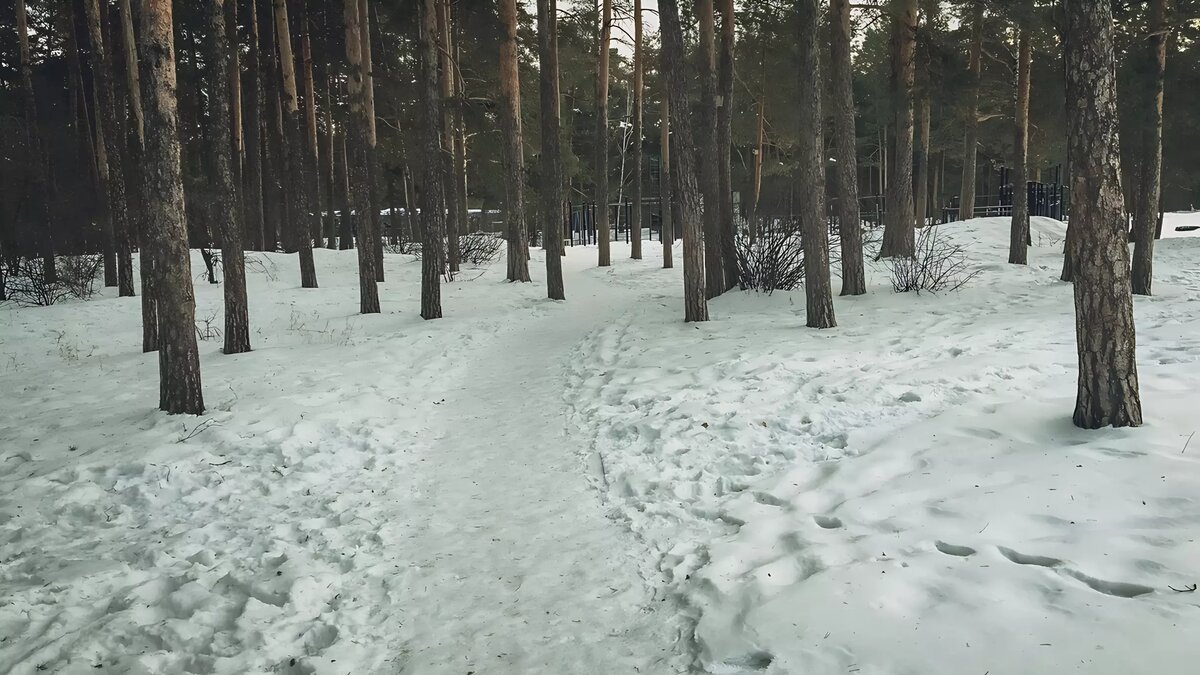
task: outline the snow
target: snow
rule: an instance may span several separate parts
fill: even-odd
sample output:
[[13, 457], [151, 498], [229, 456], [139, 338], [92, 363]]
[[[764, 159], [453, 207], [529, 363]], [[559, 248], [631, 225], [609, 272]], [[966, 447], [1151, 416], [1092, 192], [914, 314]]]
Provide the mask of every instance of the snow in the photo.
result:
[[[627, 244], [613, 243], [615, 267], [596, 269], [594, 247], [571, 247], [565, 260], [567, 302], [546, 302], [541, 284], [504, 284], [502, 260], [444, 287], [447, 319], [426, 323], [417, 318], [419, 263], [388, 254], [382, 316], [358, 316], [354, 252], [315, 251], [321, 289], [299, 289], [294, 257], [262, 254], [248, 281], [254, 352], [224, 357], [216, 340], [201, 343], [207, 415], [171, 418], [156, 411], [156, 357], [141, 354], [137, 300], [110, 297], [43, 308], [0, 308], [0, 672], [257, 673], [913, 673], [1188, 673], [1198, 652], [1188, 637], [1200, 627], [1200, 593], [1190, 593], [1200, 555], [1200, 439], [1192, 440], [1200, 365], [1200, 239], [1161, 240], [1156, 247], [1155, 296], [1135, 299], [1141, 386], [1147, 424], [1139, 429], [1084, 431], [1070, 425], [1076, 368], [1071, 286], [1058, 281], [1063, 224], [1035, 218], [1029, 267], [1007, 266], [1007, 219], [978, 219], [942, 228], [966, 248], [979, 275], [957, 294], [893, 294], [882, 264], [868, 263], [869, 295], [836, 299], [838, 329], [805, 329], [802, 292], [730, 293], [710, 303], [711, 323], [682, 324], [679, 270], [660, 270], [659, 245], [645, 246], [646, 261], [627, 261]], [[221, 287], [197, 282], [197, 318], [220, 321]], [[544, 262], [536, 249], [531, 267], [539, 283]]]
[[[1200, 211], [1190, 211], [1188, 212], [1173, 212], [1163, 214], [1162, 238], [1193, 237], [1200, 236]], [[1184, 231], [1175, 230], [1181, 226], [1185, 227], [1190, 226], [1198, 228], [1194, 230]]]

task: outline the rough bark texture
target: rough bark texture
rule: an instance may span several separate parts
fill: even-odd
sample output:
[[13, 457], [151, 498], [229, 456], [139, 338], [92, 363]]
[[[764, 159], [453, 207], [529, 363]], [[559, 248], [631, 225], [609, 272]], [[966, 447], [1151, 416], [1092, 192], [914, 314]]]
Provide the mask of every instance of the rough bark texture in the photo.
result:
[[307, 237], [309, 247], [322, 245], [325, 220], [322, 205], [322, 169], [317, 118], [316, 93], [313, 66], [310, 30], [306, 0], [300, 0], [300, 22], [302, 77], [304, 94], [306, 170], [305, 181], [306, 188], [311, 190], [309, 201], [312, 214], [309, 219], [310, 229]]
[[673, 155], [676, 163], [672, 175], [674, 198], [678, 204], [683, 240], [684, 290], [684, 317], [686, 322], [709, 320], [705, 289], [705, 255], [702, 237], [700, 188], [697, 181], [694, 136], [688, 111], [688, 94], [686, 86], [686, 68], [682, 29], [680, 22], [677, 0], [660, 0], [659, 4], [662, 40], [662, 71], [666, 77], [670, 104], [671, 124], [676, 142]]
[[1032, 52], [1028, 28], [1022, 23], [1018, 30], [1018, 74], [1014, 117], [1013, 198], [1010, 233], [1010, 249], [1008, 262], [1012, 264], [1027, 264], [1030, 220], [1028, 201], [1027, 176], [1028, 135]]
[[124, 178], [120, 169], [121, 144], [114, 100], [111, 62], [104, 34], [104, 22], [101, 15], [99, 0], [84, 0], [84, 5], [90, 46], [93, 93], [96, 102], [95, 135], [97, 166], [104, 200], [102, 222], [104, 270], [104, 286], [113, 287], [118, 285], [116, 245], [117, 233], [125, 227], [126, 202]]
[[851, 55], [852, 31], [849, 0], [830, 0], [831, 44], [830, 75], [832, 82], [833, 107], [832, 114], [836, 164], [834, 186], [841, 247], [842, 295], [861, 295], [866, 291], [861, 222], [859, 210], [856, 147], [855, 113], [852, 82]]
[[1133, 233], [1135, 243], [1132, 264], [1132, 293], [1151, 296], [1153, 252], [1160, 207], [1162, 151], [1163, 101], [1167, 40], [1169, 29], [1166, 20], [1167, 0], [1151, 0], [1149, 45], [1153, 66], [1150, 96], [1146, 103], [1143, 136], [1142, 181], [1138, 188], [1139, 196], [1134, 214]]
[[263, 250], [276, 251], [282, 238], [287, 248], [291, 228], [285, 228], [286, 218], [286, 205], [281, 182], [284, 163], [284, 145], [280, 94], [280, 77], [276, 55], [275, 34], [272, 6], [270, 0], [258, 0], [258, 28], [259, 32], [258, 53], [263, 105], [263, 127], [261, 155], [263, 190]]
[[444, 154], [441, 142], [442, 115], [438, 83], [438, 10], [436, 0], [421, 0], [419, 7], [420, 17], [420, 64], [419, 81], [423, 150], [426, 158], [422, 194], [421, 217], [423, 227], [421, 299], [421, 315], [425, 320], [441, 318], [440, 278], [445, 268], [445, 255], [443, 247], [445, 212], [443, 193], [443, 164], [438, 161]]
[[1111, 4], [1105, 0], [1072, 0], [1066, 4], [1067, 33], [1072, 37], [1066, 49], [1068, 143], [1070, 147], [1072, 226], [1076, 236], [1070, 244], [1075, 268], [1074, 290], [1079, 368], [1078, 391], [1073, 420], [1078, 427], [1137, 426], [1143, 422], [1135, 357], [1135, 332], [1129, 270], [1129, 259], [1120, 176], [1117, 99]]
[[[703, 248], [706, 296], [710, 299], [719, 295], [725, 290], [724, 269], [721, 253], [720, 195], [717, 120], [717, 85], [714, 0], [696, 0], [695, 11], [699, 20], [699, 56], [700, 112], [697, 119], [698, 125], [692, 138], [698, 143], [699, 154], [698, 163], [694, 164], [702, 197]], [[673, 100], [674, 113], [677, 114], [688, 108], [678, 108]], [[684, 151], [677, 146], [678, 153]]]
[[369, 170], [368, 146], [369, 126], [365, 104], [365, 75], [361, 54], [358, 0], [344, 0], [345, 45], [348, 65], [347, 74], [347, 95], [350, 106], [350, 120], [347, 132], [347, 172], [352, 189], [352, 210], [358, 213], [358, 253], [361, 313], [380, 313], [380, 308], [377, 284], [376, 256], [370, 243], [375, 235], [371, 230], [371, 219], [364, 216], [370, 207], [368, 182]]
[[439, 42], [441, 98], [442, 130], [442, 158], [445, 186], [444, 193], [448, 215], [446, 224], [447, 236], [447, 265], [451, 274], [460, 270], [459, 236], [465, 229], [467, 223], [460, 222], [460, 210], [456, 207], [461, 198], [460, 192], [461, 184], [457, 179], [454, 157], [456, 138], [452, 103], [456, 100], [454, 66], [451, 57], [450, 0], [440, 0], [437, 14]]
[[969, 82], [964, 113], [964, 144], [960, 198], [959, 220], [965, 220], [972, 218], [974, 214], [978, 112], [983, 34], [983, 0], [976, 0], [973, 6], [971, 24], [972, 35], [969, 59]]
[[[312, 249], [313, 222], [315, 215], [310, 199], [314, 194], [309, 188], [310, 163], [305, 151], [306, 145], [301, 127], [298, 94], [289, 18], [286, 0], [273, 0], [276, 39], [283, 86], [283, 109], [289, 188], [284, 192], [295, 198], [296, 203], [293, 211], [294, 245], [299, 255], [302, 288], [314, 288], [318, 286]], [[315, 141], [311, 149], [315, 154]]]
[[722, 20], [718, 62], [717, 148], [717, 157], [719, 245], [723, 269], [723, 290], [729, 290], [737, 285], [738, 274], [737, 253], [735, 243], [736, 226], [733, 199], [732, 174], [732, 129], [734, 86], [734, 55], [736, 34], [734, 0], [718, 0]]
[[608, 170], [608, 125], [609, 57], [612, 17], [612, 7], [611, 0], [600, 0], [601, 7], [595, 85], [595, 121], [594, 134], [595, 156], [593, 170], [596, 227], [598, 243], [598, 265], [602, 267], [611, 266], [611, 237], [608, 208], [609, 200], [608, 189], [609, 185]]
[[351, 202], [350, 177], [348, 143], [347, 138], [349, 131], [350, 125], [344, 125], [338, 135], [339, 143], [338, 161], [335, 167], [335, 178], [340, 216], [339, 223], [339, 250], [347, 250], [354, 248], [352, 209]]
[[915, 75], [915, 55], [917, 20], [917, 0], [894, 0], [892, 8], [893, 53], [892, 58], [895, 123], [893, 167], [888, 191], [885, 228], [880, 257], [913, 256], [915, 249], [913, 190], [914, 126], [913, 90]]
[[[224, 273], [224, 350], [226, 354], [242, 353], [250, 350], [249, 328], [241, 216], [237, 202], [237, 183], [235, 179], [234, 160], [235, 138], [230, 137], [226, 143], [219, 138], [208, 147], [214, 180], [214, 214], [220, 226], [222, 265]], [[232, 91], [226, 79], [232, 49], [227, 36], [225, 11], [237, 0], [208, 0], [208, 57], [213, 65], [206, 86], [209, 93], [210, 111], [214, 130], [232, 129]]]
[[820, 38], [820, 0], [798, 0], [797, 7], [799, 30], [797, 37], [799, 63], [798, 116], [800, 124], [797, 147], [798, 199], [803, 206], [800, 210], [800, 222], [804, 253], [807, 327], [827, 328], [836, 326], [832, 296], [829, 263], [828, 229], [826, 225], [824, 202], [825, 184], [822, 103], [823, 81], [821, 77]]
[[642, 6], [641, 0], [634, 0], [634, 27], [633, 84], [631, 112], [632, 116], [632, 169], [633, 181], [632, 185], [631, 232], [631, 259], [642, 259], [642, 225], [643, 211], [642, 207], [643, 161], [643, 117], [644, 65]]
[[673, 267], [673, 247], [675, 240], [674, 220], [672, 214], [673, 199], [670, 142], [670, 122], [669, 97], [668, 92], [664, 90], [661, 103], [660, 120], [660, 145], [661, 149], [660, 170], [660, 236], [663, 253], [663, 268], [668, 269]]
[[248, 248], [262, 251], [264, 244], [262, 137], [263, 101], [259, 50], [255, 47], [259, 42], [256, 0], [249, 0], [246, 22], [248, 30], [248, 56], [246, 76], [247, 80], [246, 109], [244, 118], [250, 122], [245, 125], [245, 142], [246, 158], [243, 180], [244, 227], [246, 232]]
[[559, 79], [556, 4], [555, 0], [537, 0], [538, 23], [539, 77], [540, 85], [539, 89], [542, 145], [541, 152], [541, 191], [543, 246], [545, 250], [547, 273], [547, 294], [550, 299], [565, 300], [565, 294], [561, 262], [563, 231], [563, 197], [562, 193], [563, 171], [560, 132], [561, 117]]
[[145, 139], [145, 176], [149, 230], [146, 243], [152, 252], [160, 334], [159, 364], [160, 374], [160, 408], [169, 413], [201, 414], [204, 410], [194, 317], [195, 305], [184, 211], [183, 189], [177, 116], [176, 81], [171, 0], [144, 0], [141, 14], [143, 47], [148, 97], [144, 100], [146, 128], [153, 130]]
[[517, 25], [517, 0], [501, 0], [499, 10], [502, 40], [500, 46], [501, 121], [506, 139], [503, 156], [505, 177], [505, 193], [506, 199], [505, 228], [507, 243], [507, 279], [511, 282], [530, 282], [528, 240], [525, 223], [523, 135], [520, 111], [520, 86], [518, 66]]
[[385, 280], [383, 260], [383, 226], [380, 214], [380, 207], [382, 203], [381, 192], [379, 188], [380, 165], [378, 160], [373, 69], [369, 9], [367, 0], [359, 0], [358, 8], [360, 23], [360, 51], [364, 74], [364, 106], [367, 124], [368, 170], [367, 186], [370, 209], [368, 209], [373, 237], [371, 245], [376, 261], [377, 281], [381, 282]]

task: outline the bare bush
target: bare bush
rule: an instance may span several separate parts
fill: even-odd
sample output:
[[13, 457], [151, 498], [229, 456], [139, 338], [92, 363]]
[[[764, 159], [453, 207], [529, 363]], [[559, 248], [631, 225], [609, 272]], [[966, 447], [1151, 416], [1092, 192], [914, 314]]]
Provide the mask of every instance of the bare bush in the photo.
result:
[[209, 341], [221, 339], [223, 334], [221, 326], [223, 319], [215, 310], [203, 317], [197, 317], [195, 320], [195, 326], [197, 338], [202, 341]]
[[740, 228], [735, 237], [735, 248], [737, 256], [739, 286], [744, 290], [756, 290], [770, 294], [775, 290], [793, 290], [804, 282], [804, 252], [798, 225], [795, 219], [773, 219], [762, 223], [756, 237], [752, 241], [748, 232]]
[[8, 270], [8, 294], [12, 301], [21, 306], [47, 306], [55, 304], [71, 296], [71, 292], [62, 281], [48, 281], [45, 276], [43, 264], [40, 259], [20, 258], [10, 263]]
[[59, 256], [56, 260], [56, 269], [59, 282], [66, 288], [70, 295], [82, 300], [90, 299], [94, 295], [96, 282], [103, 263], [103, 257], [97, 254], [86, 255]]
[[246, 270], [252, 272], [261, 274], [271, 281], [276, 281], [278, 278], [278, 268], [274, 261], [267, 256], [256, 253], [247, 252], [245, 255], [244, 264]]
[[[478, 231], [459, 236], [460, 263], [461, 262], [473, 267], [485, 267], [495, 261], [499, 256], [504, 239], [496, 234]], [[419, 259], [423, 253], [419, 243], [409, 245], [408, 252], [414, 255]]]
[[931, 292], [956, 291], [978, 275], [979, 271], [970, 269], [965, 250], [959, 245], [940, 236], [937, 225], [918, 229], [914, 257], [895, 257], [888, 260], [894, 291], [899, 292]]

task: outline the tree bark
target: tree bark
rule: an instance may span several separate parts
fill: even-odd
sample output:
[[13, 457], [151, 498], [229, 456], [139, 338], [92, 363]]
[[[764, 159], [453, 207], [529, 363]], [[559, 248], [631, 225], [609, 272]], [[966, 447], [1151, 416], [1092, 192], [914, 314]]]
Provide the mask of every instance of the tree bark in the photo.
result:
[[245, 126], [245, 143], [246, 159], [243, 181], [244, 226], [247, 236], [248, 247], [255, 250], [264, 250], [263, 166], [262, 159], [263, 127], [262, 123], [264, 106], [260, 63], [258, 15], [256, 4], [257, 0], [249, 0], [246, 21], [249, 33], [248, 37], [247, 88], [245, 119], [249, 121]]
[[322, 206], [322, 167], [317, 117], [316, 92], [314, 79], [310, 21], [308, 15], [306, 0], [299, 0], [302, 74], [304, 97], [305, 128], [307, 161], [306, 166], [307, 172], [305, 184], [313, 191], [309, 198], [312, 214], [309, 220], [311, 226], [308, 237], [310, 250], [312, 246], [322, 246], [325, 223], [324, 210]]
[[238, 206], [234, 162], [234, 154], [237, 148], [237, 136], [233, 134], [223, 140], [220, 135], [223, 130], [233, 130], [232, 83], [227, 80], [232, 53], [237, 47], [230, 44], [226, 30], [226, 12], [235, 11], [236, 0], [211, 0], [208, 4], [208, 57], [212, 65], [206, 84], [209, 97], [213, 127], [218, 135], [217, 142], [209, 143], [214, 181], [214, 211], [221, 228], [221, 252], [224, 275], [224, 354], [234, 354], [250, 351], [250, 342], [241, 214]]
[[733, 200], [732, 177], [732, 130], [735, 57], [735, 13], [733, 0], [719, 0], [722, 21], [718, 63], [717, 156], [719, 246], [723, 268], [724, 292], [737, 285], [738, 273], [737, 254], [735, 242], [736, 227]]
[[[91, 50], [92, 85], [97, 112], [95, 120], [95, 138], [97, 165], [104, 202], [104, 214], [102, 219], [104, 270], [104, 282], [107, 287], [118, 287], [118, 270], [116, 250], [117, 233], [125, 227], [126, 204], [124, 178], [120, 170], [121, 142], [113, 97], [112, 65], [105, 39], [99, 0], [83, 0]], [[132, 294], [132, 282], [128, 289]]]
[[1018, 30], [1018, 71], [1015, 112], [1014, 116], [1013, 201], [1011, 218], [1009, 263], [1025, 265], [1028, 261], [1028, 245], [1030, 218], [1028, 202], [1028, 133], [1031, 78], [1032, 50], [1026, 19], [1022, 16]]
[[367, 181], [369, 204], [369, 215], [373, 237], [371, 243], [376, 262], [377, 281], [382, 282], [386, 279], [383, 262], [383, 227], [380, 213], [381, 197], [379, 187], [380, 165], [378, 160], [373, 67], [368, 0], [359, 0], [358, 8], [360, 23], [359, 37], [361, 42], [360, 49], [364, 72], [364, 104], [367, 121], [368, 172]]
[[507, 279], [511, 282], [529, 282], [529, 248], [525, 225], [524, 170], [524, 158], [520, 98], [520, 85], [518, 67], [517, 22], [516, 0], [501, 0], [499, 10], [502, 40], [500, 46], [500, 82], [502, 105], [501, 120], [506, 138], [503, 153], [506, 203], [505, 224], [507, 244]]
[[851, 51], [852, 31], [849, 0], [830, 0], [831, 42], [830, 75], [832, 80], [833, 106], [832, 113], [836, 164], [834, 185], [841, 249], [842, 295], [860, 295], [866, 292], [861, 220], [859, 209], [858, 188], [856, 117], [853, 97]]
[[446, 222], [447, 252], [447, 266], [451, 276], [460, 270], [459, 237], [467, 224], [460, 222], [460, 211], [457, 206], [461, 198], [460, 193], [461, 184], [457, 179], [454, 159], [456, 138], [452, 105], [456, 101], [454, 67], [452, 57], [450, 0], [439, 0], [439, 10], [437, 14], [439, 40], [442, 129], [443, 138], [441, 145], [445, 187], [444, 192], [448, 217]]
[[702, 237], [700, 188], [697, 181], [694, 136], [688, 111], [685, 54], [677, 0], [660, 0], [659, 5], [662, 42], [662, 70], [667, 82], [672, 127], [676, 141], [674, 152], [676, 167], [672, 174], [672, 190], [678, 203], [683, 238], [684, 292], [684, 320], [688, 322], [708, 321], [705, 268], [706, 259]]
[[[305, 145], [299, 119], [300, 113], [291, 33], [286, 0], [273, 0], [275, 31], [283, 88], [283, 106], [286, 153], [290, 188], [284, 191], [296, 197], [294, 224], [294, 245], [298, 251], [302, 288], [318, 288], [312, 248], [313, 211], [311, 207], [310, 168], [312, 156], [305, 158]], [[315, 140], [310, 147], [310, 152], [315, 153]]]
[[421, 301], [421, 317], [428, 320], [442, 317], [440, 279], [445, 267], [445, 253], [443, 247], [445, 212], [443, 192], [443, 164], [437, 160], [445, 155], [441, 143], [444, 137], [439, 131], [443, 125], [438, 77], [438, 56], [439, 14], [436, 0], [422, 0], [418, 6], [420, 27], [420, 66], [419, 81], [423, 148], [425, 156], [424, 183], [422, 194], [421, 217], [423, 227]]
[[1141, 184], [1134, 188], [1140, 193], [1134, 216], [1133, 231], [1135, 243], [1132, 264], [1132, 293], [1151, 296], [1152, 284], [1153, 250], [1160, 209], [1162, 162], [1163, 101], [1167, 44], [1169, 29], [1166, 19], [1167, 0], [1151, 0], [1149, 29], [1150, 28], [1149, 45], [1153, 66], [1149, 100], [1145, 101], [1147, 117], [1143, 123], [1143, 168]]
[[966, 104], [964, 114], [964, 146], [960, 195], [959, 220], [966, 220], [973, 217], [976, 192], [975, 187], [979, 91], [980, 91], [981, 59], [983, 36], [983, 23], [984, 9], [982, 0], [975, 0], [972, 10], [971, 29], [972, 33], [968, 71], [969, 80]]
[[673, 247], [675, 240], [674, 221], [672, 215], [672, 207], [674, 203], [672, 188], [672, 174], [671, 169], [669, 96], [665, 80], [660, 112], [660, 144], [661, 148], [660, 167], [660, 238], [663, 251], [663, 269], [669, 269], [673, 267]]
[[800, 125], [797, 147], [798, 175], [798, 196], [801, 204], [800, 215], [801, 234], [804, 252], [806, 307], [807, 327], [828, 328], [836, 326], [832, 296], [829, 263], [828, 229], [826, 224], [824, 202], [825, 183], [822, 102], [823, 81], [821, 77], [820, 38], [820, 0], [798, 0], [797, 7], [799, 30], [797, 37], [799, 56], [798, 116]]
[[264, 227], [263, 232], [263, 250], [276, 251], [282, 239], [285, 249], [290, 249], [290, 227], [285, 227], [287, 207], [281, 180], [284, 169], [284, 143], [280, 97], [280, 83], [272, 4], [272, 0], [258, 0], [259, 60], [263, 104], [262, 165]]
[[353, 233], [353, 225], [350, 198], [351, 193], [348, 145], [347, 137], [350, 131], [350, 124], [343, 126], [342, 132], [338, 135], [340, 139], [338, 156], [340, 160], [335, 167], [335, 177], [338, 193], [340, 218], [339, 223], [339, 250], [348, 250], [354, 248]]
[[913, 199], [914, 119], [913, 93], [915, 74], [915, 54], [917, 23], [917, 0], [894, 0], [892, 8], [893, 51], [892, 57], [895, 122], [893, 169], [887, 199], [886, 223], [880, 257], [911, 256], [915, 254], [914, 211]]
[[344, 0], [345, 45], [348, 65], [347, 80], [347, 94], [350, 105], [350, 123], [346, 134], [348, 152], [347, 171], [352, 188], [353, 208], [358, 214], [358, 252], [360, 295], [360, 311], [364, 314], [381, 312], [377, 284], [376, 256], [371, 243], [376, 235], [371, 230], [371, 219], [365, 215], [371, 207], [368, 182], [369, 178], [369, 120], [367, 114], [365, 84], [366, 75], [361, 53], [360, 16], [357, 0]]
[[[726, 288], [721, 250], [720, 196], [717, 121], [717, 87], [714, 0], [696, 0], [695, 11], [699, 20], [699, 45], [700, 113], [698, 117], [699, 127], [692, 136], [699, 144], [699, 163], [695, 165], [702, 197], [703, 247], [706, 296], [710, 299], [720, 295]], [[683, 152], [677, 145], [677, 152]]]
[[336, 158], [337, 148], [333, 109], [332, 86], [333, 75], [332, 64], [326, 63], [325, 92], [325, 131], [326, 151], [323, 157], [323, 170], [325, 174], [326, 201], [328, 205], [324, 228], [325, 245], [328, 250], [337, 250], [337, 211], [336, 200], [337, 188]]
[[149, 231], [146, 244], [152, 251], [160, 333], [159, 365], [160, 375], [160, 408], [169, 413], [201, 414], [204, 410], [199, 359], [194, 322], [194, 300], [184, 207], [177, 111], [172, 4], [170, 0], [144, 0], [141, 14], [148, 97], [145, 101], [145, 126], [154, 131], [145, 137], [145, 173]]
[[631, 231], [631, 259], [642, 259], [643, 179], [643, 148], [644, 134], [643, 123], [644, 63], [642, 5], [642, 0], [634, 0], [634, 36], [632, 110], [632, 134], [633, 138], [632, 159], [633, 182], [632, 186]]
[[611, 35], [612, 11], [611, 0], [600, 0], [601, 5], [595, 86], [595, 117], [594, 138], [595, 152], [593, 180], [594, 184], [595, 212], [598, 243], [598, 266], [603, 267], [611, 266], [611, 237], [608, 207], [608, 149], [608, 127], [609, 55]]
[[26, 147], [33, 178], [30, 195], [37, 211], [36, 217], [41, 228], [41, 244], [43, 263], [43, 276], [47, 283], [57, 283], [57, 272], [54, 260], [53, 232], [49, 212], [50, 199], [48, 161], [42, 146], [35, 93], [32, 81], [32, 65], [25, 0], [16, 0], [15, 8], [19, 50], [23, 111], [26, 127]]
[[554, 300], [565, 300], [565, 294], [561, 260], [563, 232], [563, 168], [560, 131], [561, 113], [557, 34], [556, 0], [537, 0], [539, 53], [539, 90], [542, 145], [541, 152], [541, 191], [543, 246], [545, 250], [547, 274], [547, 296]]
[[1077, 232], [1071, 245], [1075, 271], [1074, 291], [1079, 368], [1078, 391], [1073, 421], [1077, 427], [1138, 426], [1143, 422], [1135, 357], [1135, 331], [1129, 271], [1129, 257], [1120, 176], [1117, 103], [1111, 3], [1103, 0], [1073, 0], [1065, 5], [1067, 33], [1071, 38], [1066, 48], [1068, 141], [1071, 159], [1072, 229]]

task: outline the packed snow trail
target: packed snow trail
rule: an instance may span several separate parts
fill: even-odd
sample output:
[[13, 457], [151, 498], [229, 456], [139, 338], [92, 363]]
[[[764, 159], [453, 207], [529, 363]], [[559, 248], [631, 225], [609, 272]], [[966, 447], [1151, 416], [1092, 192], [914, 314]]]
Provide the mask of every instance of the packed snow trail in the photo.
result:
[[588, 481], [584, 453], [591, 439], [578, 436], [566, 420], [564, 399], [566, 362], [582, 338], [632, 308], [639, 296], [599, 284], [587, 274], [567, 272], [568, 301], [537, 320], [520, 325], [464, 364], [458, 386], [446, 390], [432, 425], [439, 461], [422, 464], [423, 490], [431, 497], [415, 503], [417, 510], [402, 515], [412, 526], [411, 549], [430, 552], [432, 570], [402, 592], [406, 598], [427, 610], [416, 621], [404, 672], [610, 673], [673, 673], [683, 660], [675, 647], [684, 636], [672, 600], [652, 597], [638, 572], [643, 552], [625, 527], [605, 516], [598, 494]]

